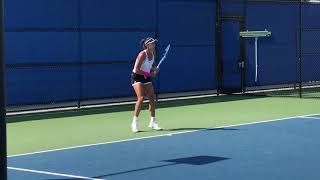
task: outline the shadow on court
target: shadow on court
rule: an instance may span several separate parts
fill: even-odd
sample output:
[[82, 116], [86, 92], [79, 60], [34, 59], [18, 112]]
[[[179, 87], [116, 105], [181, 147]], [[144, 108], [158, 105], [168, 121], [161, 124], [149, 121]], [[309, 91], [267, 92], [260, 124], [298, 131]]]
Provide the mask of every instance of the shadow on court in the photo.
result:
[[178, 165], [180, 164], [193, 165], [197, 166], [209, 164], [214, 163], [221, 161], [231, 159], [229, 158], [213, 156], [194, 156], [192, 157], [181, 158], [175, 159], [165, 160], [161, 162], [166, 162], [170, 164], [166, 164], [162, 165], [148, 167], [144, 168], [140, 168], [131, 170], [118, 172], [95, 177], [93, 178], [103, 178], [112, 176], [125, 174], [135, 172], [148, 170], [152, 169], [165, 167]]
[[[130, 170], [116, 172], [98, 176], [93, 177], [91, 178], [96, 178], [100, 179], [101, 178], [105, 178], [113, 176], [122, 175], [130, 173], [138, 172], [143, 171], [160, 168], [172, 166], [181, 165], [181, 164], [188, 165], [198, 166], [205, 165], [222, 161], [230, 159], [230, 158], [214, 156], [194, 156], [190, 157], [187, 157], [174, 159], [164, 160], [160, 162], [168, 163], [169, 164], [165, 164], [147, 167], [134, 169]], [[61, 179], [60, 177], [59, 180], [69, 180], [72, 178]], [[56, 179], [49, 179], [52, 180], [58, 180]]]
[[130, 170], [117, 172], [103, 175], [97, 176], [92, 178], [104, 178], [112, 176], [120, 175], [130, 173], [136, 172], [149, 170], [159, 168], [171, 166], [174, 166], [182, 164], [189, 165], [199, 166], [213, 163], [217, 163], [217, 162], [230, 159], [231, 158], [212, 156], [195, 156], [191, 157], [188, 157], [175, 159], [163, 160], [162, 162], [168, 163], [170, 164], [166, 164], [160, 165], [147, 167], [143, 168], [139, 168]]
[[231, 131], [239, 130], [241, 129], [233, 128], [208, 128], [210, 129], [206, 128], [175, 128], [173, 129], [164, 129], [164, 131], [188, 131], [197, 130], [212, 131], [216, 131], [220, 130]]

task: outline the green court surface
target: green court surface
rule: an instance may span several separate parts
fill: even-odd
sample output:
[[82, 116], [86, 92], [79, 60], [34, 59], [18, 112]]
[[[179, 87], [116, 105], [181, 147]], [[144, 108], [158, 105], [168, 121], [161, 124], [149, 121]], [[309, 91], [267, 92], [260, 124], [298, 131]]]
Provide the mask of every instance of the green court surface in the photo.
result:
[[194, 99], [167, 101], [158, 102], [157, 117], [159, 122], [164, 129], [163, 131], [153, 131], [147, 128], [149, 117], [149, 113], [146, 108], [146, 103], [139, 119], [142, 132], [136, 133], [132, 133], [130, 127], [132, 119], [134, 105], [127, 105], [90, 109], [82, 109], [71, 111], [65, 111], [24, 115], [12, 116], [7, 117], [8, 145], [8, 156], [20, 154], [92, 144], [152, 136], [163, 134], [175, 133], [183, 131], [198, 130], [217, 127], [271, 120], [288, 117], [320, 113], [320, 101], [316, 99], [307, 99], [275, 97], [226, 96], [221, 96], [219, 97], [209, 97]]
[[[280, 89], [281, 90], [261, 91], [253, 92], [252, 94], [265, 96], [274, 97], [300, 97], [299, 90], [297, 89], [282, 90]], [[315, 87], [317, 88], [303, 88], [301, 93], [301, 97], [306, 98], [320, 98], [320, 91], [319, 87]]]

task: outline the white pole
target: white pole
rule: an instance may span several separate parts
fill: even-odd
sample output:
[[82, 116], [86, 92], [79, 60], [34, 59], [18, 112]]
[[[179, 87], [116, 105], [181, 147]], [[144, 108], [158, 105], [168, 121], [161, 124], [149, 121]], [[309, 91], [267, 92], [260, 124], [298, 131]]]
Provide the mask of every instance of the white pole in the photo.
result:
[[256, 36], [255, 41], [255, 81], [257, 84], [258, 80], [258, 39]]

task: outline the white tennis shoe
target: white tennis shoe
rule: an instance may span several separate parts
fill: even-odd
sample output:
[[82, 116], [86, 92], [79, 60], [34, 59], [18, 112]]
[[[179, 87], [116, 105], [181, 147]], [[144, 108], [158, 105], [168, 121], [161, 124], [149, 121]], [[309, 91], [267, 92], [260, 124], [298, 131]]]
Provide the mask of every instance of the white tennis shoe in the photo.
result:
[[162, 129], [159, 125], [155, 120], [151, 120], [149, 124], [149, 128], [151, 128], [155, 130], [162, 130]]
[[139, 131], [138, 128], [138, 121], [133, 120], [135, 121], [132, 122], [131, 129], [132, 127], [132, 132], [138, 132]]

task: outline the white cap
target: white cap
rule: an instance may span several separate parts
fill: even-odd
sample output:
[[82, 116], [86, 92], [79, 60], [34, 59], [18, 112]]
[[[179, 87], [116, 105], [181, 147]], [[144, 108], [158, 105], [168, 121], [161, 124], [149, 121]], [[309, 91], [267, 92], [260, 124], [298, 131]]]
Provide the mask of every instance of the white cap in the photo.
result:
[[159, 40], [149, 37], [147, 39], [146, 37], [146, 41], [145, 39], [144, 45], [146, 45], [157, 42]]

